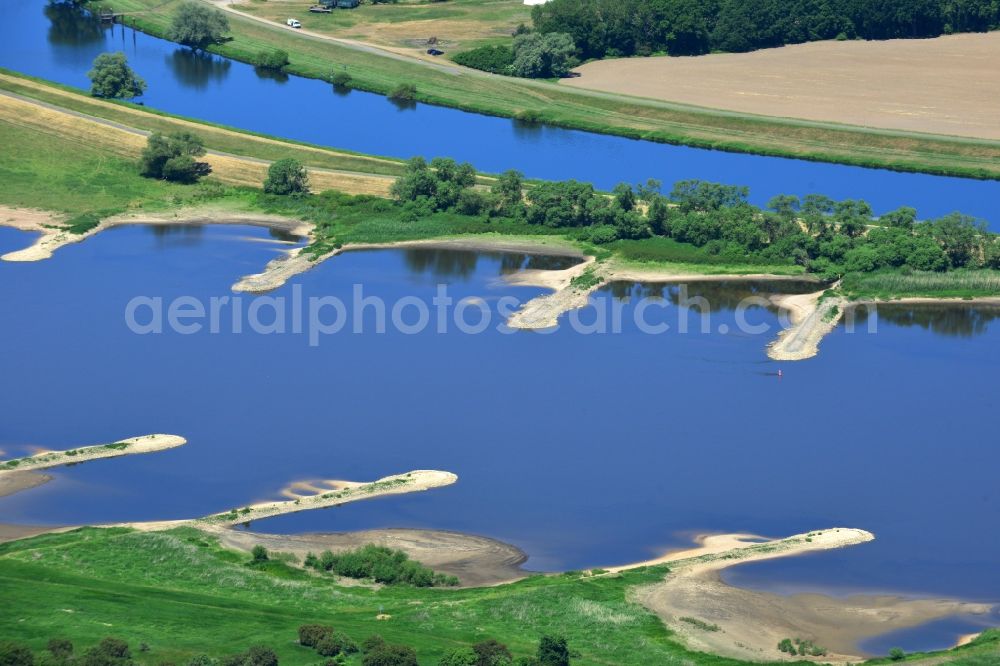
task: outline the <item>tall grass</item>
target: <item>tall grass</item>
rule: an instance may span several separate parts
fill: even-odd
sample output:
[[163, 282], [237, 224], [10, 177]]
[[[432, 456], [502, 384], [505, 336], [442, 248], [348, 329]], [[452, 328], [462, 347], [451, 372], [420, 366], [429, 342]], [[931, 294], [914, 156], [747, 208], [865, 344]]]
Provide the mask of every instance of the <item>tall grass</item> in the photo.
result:
[[890, 298], [911, 296], [916, 297], [967, 298], [991, 296], [1000, 296], [1000, 271], [983, 269], [974, 271], [962, 270], [947, 272], [883, 272], [850, 274], [845, 277], [842, 285], [845, 292], [853, 298]]

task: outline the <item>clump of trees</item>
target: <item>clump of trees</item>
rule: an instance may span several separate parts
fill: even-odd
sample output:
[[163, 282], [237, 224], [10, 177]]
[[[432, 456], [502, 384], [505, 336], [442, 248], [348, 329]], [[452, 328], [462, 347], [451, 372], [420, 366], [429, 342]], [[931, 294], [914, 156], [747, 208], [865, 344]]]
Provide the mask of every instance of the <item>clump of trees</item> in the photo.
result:
[[488, 45], [457, 53], [452, 60], [461, 65], [493, 73], [530, 78], [541, 78], [564, 77], [579, 62], [576, 56], [577, 50], [570, 35], [563, 33], [550, 33], [544, 34], [528, 31], [524, 31], [514, 36], [512, 45]]
[[112, 99], [130, 99], [142, 95], [148, 86], [143, 79], [136, 74], [128, 64], [124, 53], [120, 52], [98, 54], [87, 74], [91, 82], [91, 96]]
[[457, 577], [438, 573], [410, 559], [404, 552], [372, 544], [335, 554], [326, 550], [318, 557], [309, 552], [305, 560], [305, 566], [344, 577], [359, 579], [366, 579], [385, 584], [406, 584], [421, 587], [458, 585]]
[[189, 132], [177, 132], [166, 135], [156, 132], [150, 136], [140, 158], [140, 172], [143, 176], [183, 183], [194, 183], [200, 178], [211, 173], [211, 167], [208, 163], [196, 160], [206, 154], [202, 138]]
[[269, 167], [267, 177], [263, 185], [264, 192], [268, 194], [301, 196], [309, 193], [309, 184], [308, 175], [303, 165], [297, 160], [293, 158], [285, 158], [274, 162]]
[[817, 645], [811, 640], [797, 638], [793, 639], [785, 638], [779, 642], [778, 647], [779, 651], [795, 656], [811, 656], [815, 657], [824, 656], [828, 653], [826, 649]]
[[228, 19], [223, 12], [200, 2], [186, 1], [180, 5], [174, 15], [167, 33], [168, 38], [197, 50], [203, 50], [209, 46], [223, 41], [230, 28]]
[[566, 76], [572, 67], [577, 64], [576, 49], [572, 37], [568, 34], [560, 32], [551, 32], [544, 34], [532, 32], [515, 36], [513, 43], [513, 61], [512, 68], [515, 75], [528, 78], [545, 78]]
[[380, 635], [372, 635], [362, 643], [362, 666], [419, 666], [415, 651], [409, 646], [387, 643]]
[[302, 646], [314, 648], [319, 655], [325, 657], [335, 657], [341, 655], [348, 655], [356, 653], [359, 649], [356, 643], [345, 634], [336, 630], [331, 626], [315, 624], [301, 625], [298, 630], [299, 642]]
[[987, 31], [1000, 25], [1000, 6], [993, 0], [884, 0], [877, 2], [854, 0], [637, 0], [553, 0], [532, 9], [533, 25], [539, 33], [570, 33], [581, 59], [651, 54], [664, 51], [672, 55], [696, 55], [718, 50], [736, 52], [810, 41], [840, 38], [880, 39], [930, 37], [953, 32]]
[[501, 175], [489, 189], [477, 185], [473, 167], [438, 157], [429, 163], [415, 157], [391, 189], [394, 199], [402, 206], [404, 219], [413, 219], [443, 211], [492, 219], [505, 218], [540, 227], [563, 230], [579, 239], [601, 244], [638, 240], [651, 237], [669, 239], [700, 250], [702, 256], [723, 262], [797, 264], [828, 279], [846, 274], [891, 269], [909, 271], [944, 271], [954, 269], [1000, 268], [1000, 238], [986, 229], [984, 222], [956, 212], [934, 220], [918, 221], [915, 209], [905, 207], [876, 218], [869, 204], [859, 200], [836, 201], [821, 195], [776, 195], [764, 210], [748, 203], [748, 188], [693, 180], [680, 181], [665, 195], [659, 181], [651, 180], [636, 187], [621, 183], [609, 194], [597, 192], [590, 184], [572, 180], [538, 183], [526, 189], [521, 174], [512, 171]]

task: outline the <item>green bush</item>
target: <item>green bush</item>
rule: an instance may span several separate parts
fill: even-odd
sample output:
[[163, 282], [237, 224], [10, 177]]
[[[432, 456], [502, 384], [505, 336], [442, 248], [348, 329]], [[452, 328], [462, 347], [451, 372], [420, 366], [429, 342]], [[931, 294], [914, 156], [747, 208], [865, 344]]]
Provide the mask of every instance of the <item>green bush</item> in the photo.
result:
[[328, 635], [323, 637], [315, 644], [316, 652], [320, 655], [326, 657], [333, 657], [342, 654], [346, 655], [358, 652], [358, 646], [346, 635], [340, 632], [332, 632]]
[[402, 83], [395, 87], [388, 95], [389, 99], [398, 102], [411, 102], [415, 100], [417, 91], [416, 86], [413, 84]]
[[900, 661], [905, 659], [906, 655], [904, 650], [900, 648], [896, 647], [891, 649], [888, 654], [889, 658], [895, 661]]
[[334, 631], [333, 627], [324, 625], [314, 624], [301, 625], [298, 629], [298, 635], [299, 643], [306, 647], [315, 647], [322, 640], [331, 636]]
[[287, 51], [281, 50], [274, 50], [270, 51], [259, 51], [254, 58], [253, 64], [257, 67], [263, 69], [277, 71], [282, 71], [289, 65], [289, 55]]
[[9, 641], [0, 642], [0, 666], [34, 666], [34, 658], [33, 654], [29, 648], [21, 644]]
[[263, 185], [264, 192], [279, 195], [298, 195], [309, 194], [309, 184], [308, 175], [303, 165], [297, 160], [293, 158], [285, 158], [273, 162], [269, 167], [267, 177]]
[[350, 87], [352, 80], [351, 75], [344, 71], [338, 71], [331, 76], [331, 82], [334, 86], [342, 88]]
[[497, 74], [509, 75], [513, 74], [514, 54], [512, 47], [504, 45], [486, 45], [454, 54], [453, 61], [460, 65]]

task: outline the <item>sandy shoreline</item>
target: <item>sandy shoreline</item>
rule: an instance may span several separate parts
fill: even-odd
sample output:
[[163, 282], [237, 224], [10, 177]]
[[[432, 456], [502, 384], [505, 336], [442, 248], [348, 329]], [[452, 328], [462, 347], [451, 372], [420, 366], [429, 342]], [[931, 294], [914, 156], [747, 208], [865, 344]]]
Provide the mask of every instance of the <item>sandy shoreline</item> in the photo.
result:
[[[697, 538], [698, 547], [669, 553], [653, 560], [610, 569], [616, 571], [651, 564], [670, 564], [671, 571], [662, 582], [635, 590], [635, 599], [652, 610], [693, 649], [744, 659], [786, 659], [775, 647], [783, 638], [801, 638], [811, 640], [830, 651], [818, 660], [827, 663], [856, 663], [864, 659], [857, 649], [858, 643], [864, 639], [961, 613], [981, 614], [990, 612], [990, 605], [946, 599], [912, 599], [887, 595], [853, 595], [842, 598], [819, 594], [778, 595], [733, 587], [723, 581], [719, 572], [727, 568], [750, 562], [792, 556], [863, 544], [875, 538], [868, 531], [846, 528], [832, 528], [781, 539], [767, 540], [748, 534], [709, 535]], [[691, 618], [718, 629], [712, 632], [682, 618]]]

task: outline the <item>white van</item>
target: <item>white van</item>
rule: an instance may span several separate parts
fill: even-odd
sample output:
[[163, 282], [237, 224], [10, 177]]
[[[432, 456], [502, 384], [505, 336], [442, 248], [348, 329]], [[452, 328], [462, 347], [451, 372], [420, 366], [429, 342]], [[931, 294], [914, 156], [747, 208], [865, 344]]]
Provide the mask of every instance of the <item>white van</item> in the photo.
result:
[[286, 20], [286, 25], [292, 28], [298, 29], [301, 28], [301, 22], [294, 18], [290, 18]]

